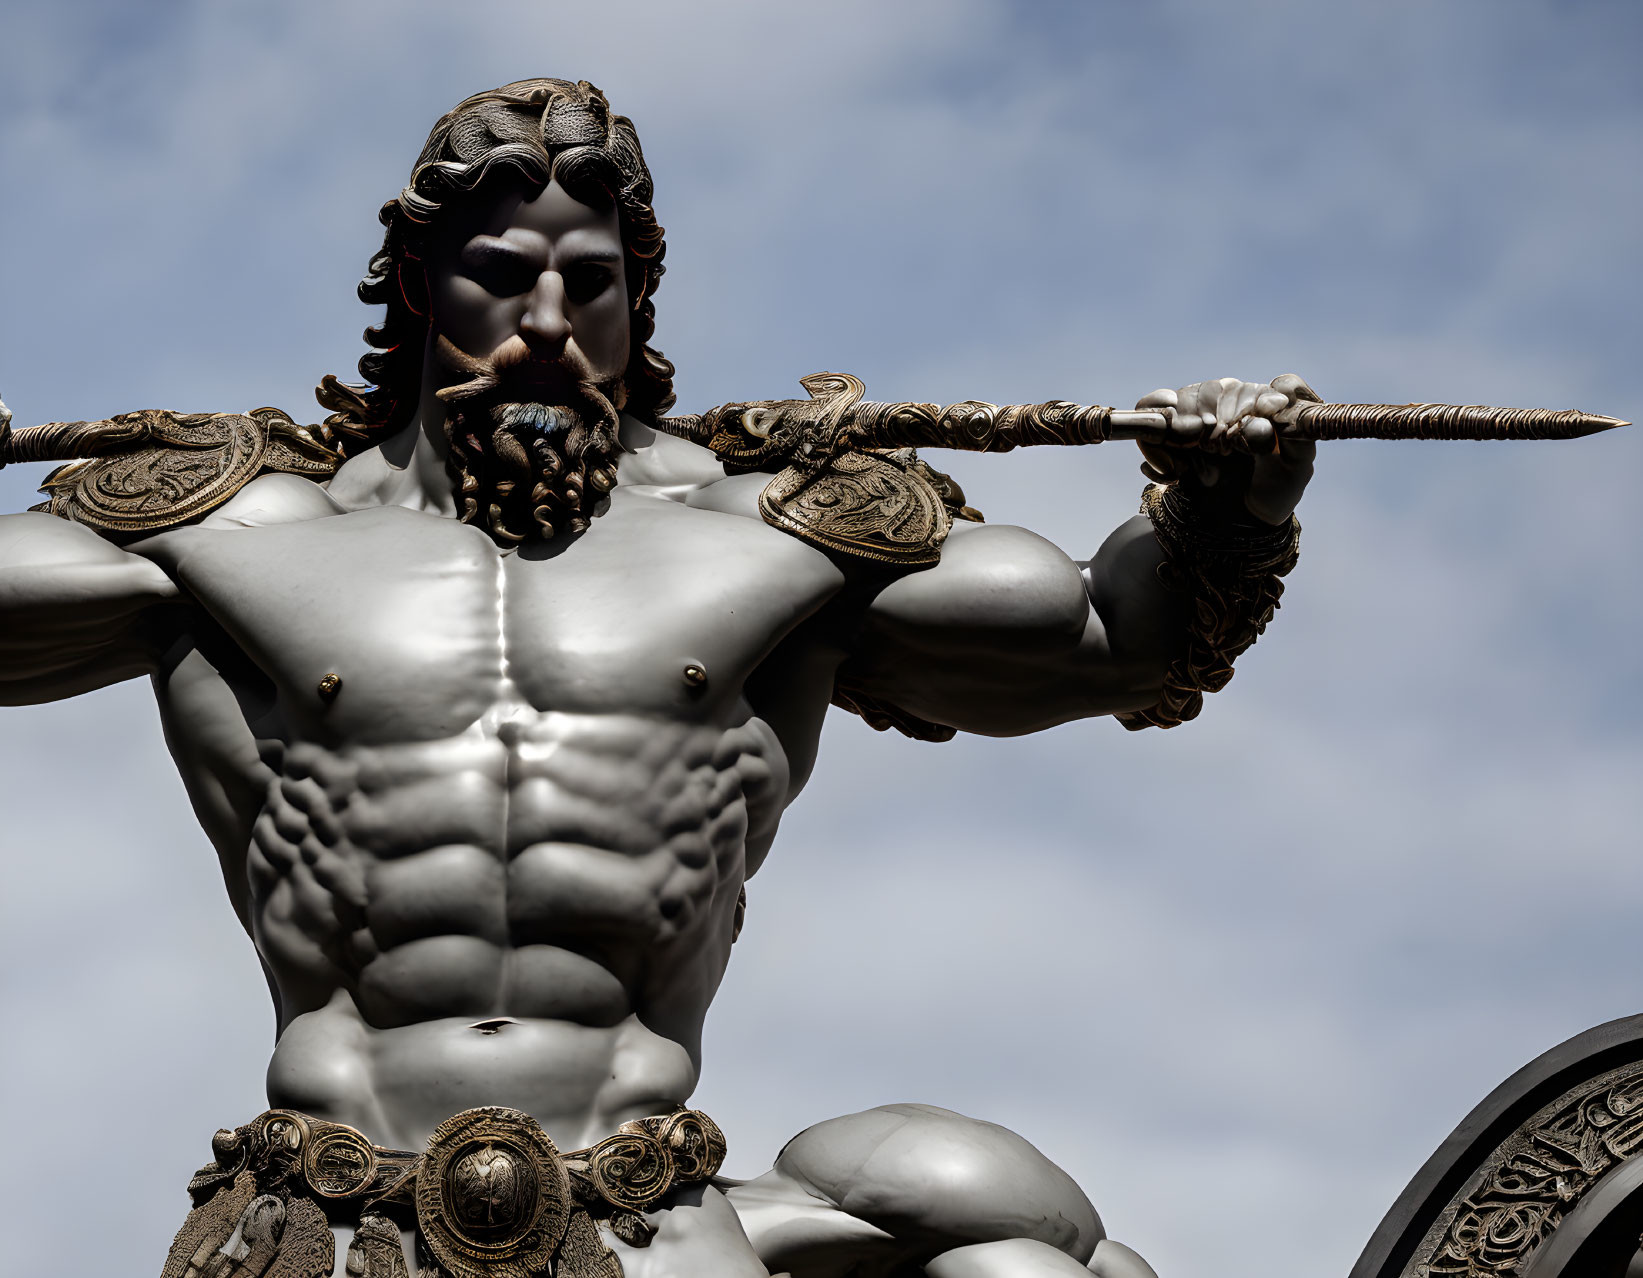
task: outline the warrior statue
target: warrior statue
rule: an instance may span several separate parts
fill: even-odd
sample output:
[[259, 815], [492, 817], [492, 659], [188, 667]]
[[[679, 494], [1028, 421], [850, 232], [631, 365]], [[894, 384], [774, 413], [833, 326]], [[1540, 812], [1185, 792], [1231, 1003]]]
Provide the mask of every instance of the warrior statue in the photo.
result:
[[[323, 380], [324, 425], [301, 429], [272, 409], [227, 419], [141, 413], [70, 431], [84, 460], [51, 478], [48, 509], [0, 517], [0, 698], [13, 705], [66, 697], [144, 673], [152, 679], [171, 750], [278, 1004], [266, 1113], [216, 1135], [165, 1278], [247, 1275], [676, 1275], [718, 1278], [928, 1273], [933, 1278], [1150, 1275], [1065, 1174], [1014, 1133], [934, 1107], [898, 1104], [822, 1123], [790, 1141], [767, 1174], [741, 1184], [717, 1176], [725, 1139], [709, 1117], [685, 1107], [699, 1076], [703, 1020], [733, 950], [751, 879], [812, 767], [829, 702], [923, 737], [1022, 734], [1090, 715], [1164, 727], [1191, 717], [1270, 618], [1298, 545], [1293, 511], [1312, 470], [1313, 444], [1283, 429], [1314, 396], [1300, 379], [1210, 381], [1147, 396], [1145, 507], [1080, 562], [1024, 529], [982, 523], [953, 484], [905, 448], [847, 449], [758, 413], [670, 419], [672, 366], [650, 344], [665, 245], [635, 130], [588, 84], [534, 79], [468, 98], [436, 124], [404, 190], [381, 210], [386, 234], [359, 295], [387, 309], [359, 366], [368, 386]], [[714, 438], [729, 422], [787, 451], [747, 462]], [[0, 423], [0, 443], [26, 460], [25, 432]], [[147, 513], [125, 521], [105, 513], [124, 500]], [[864, 550], [910, 538], [919, 554]]]

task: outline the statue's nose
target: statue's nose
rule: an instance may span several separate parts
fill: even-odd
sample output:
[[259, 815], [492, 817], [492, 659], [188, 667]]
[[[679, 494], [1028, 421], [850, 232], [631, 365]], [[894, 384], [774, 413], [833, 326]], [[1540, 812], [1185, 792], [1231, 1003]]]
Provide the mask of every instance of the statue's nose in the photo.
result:
[[549, 356], [556, 356], [562, 351], [572, 331], [565, 313], [565, 291], [562, 277], [555, 271], [546, 271], [540, 276], [530, 294], [526, 310], [520, 321], [520, 333], [527, 343]]

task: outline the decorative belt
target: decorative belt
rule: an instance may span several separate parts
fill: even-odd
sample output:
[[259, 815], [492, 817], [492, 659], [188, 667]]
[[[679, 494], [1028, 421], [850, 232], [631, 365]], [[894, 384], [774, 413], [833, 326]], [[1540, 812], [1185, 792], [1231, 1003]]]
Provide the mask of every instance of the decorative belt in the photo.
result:
[[348, 1278], [407, 1278], [396, 1217], [413, 1215], [434, 1274], [462, 1278], [621, 1278], [620, 1261], [600, 1237], [594, 1221], [603, 1221], [622, 1242], [644, 1247], [655, 1231], [641, 1215], [675, 1187], [705, 1182], [718, 1172], [726, 1151], [724, 1135], [710, 1117], [690, 1109], [624, 1123], [614, 1134], [585, 1149], [562, 1154], [535, 1119], [517, 1109], [486, 1107], [459, 1112], [436, 1128], [423, 1154], [374, 1146], [359, 1130], [287, 1110], [271, 1110], [234, 1131], [220, 1130], [211, 1141], [215, 1158], [188, 1185], [194, 1206], [171, 1248], [162, 1278], [323, 1278], [335, 1262], [331, 1219], [356, 1225], [346, 1271]]

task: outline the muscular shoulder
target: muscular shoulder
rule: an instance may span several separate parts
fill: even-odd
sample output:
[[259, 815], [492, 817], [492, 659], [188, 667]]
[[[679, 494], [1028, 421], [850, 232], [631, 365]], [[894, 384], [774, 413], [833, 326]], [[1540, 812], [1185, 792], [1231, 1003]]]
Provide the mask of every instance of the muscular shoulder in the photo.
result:
[[1090, 611], [1079, 568], [1060, 548], [1026, 529], [1005, 525], [956, 523], [935, 567], [899, 578], [877, 594], [870, 609], [870, 619], [887, 625], [942, 632], [955, 636], [985, 634], [1040, 634], [1050, 641], [1073, 639], [1083, 634]]
[[253, 480], [222, 506], [197, 523], [167, 530], [133, 543], [129, 549], [175, 576], [183, 559], [202, 544], [201, 534], [294, 525], [342, 513], [342, 508], [318, 485], [294, 475], [274, 473]]
[[242, 528], [301, 522], [342, 513], [344, 508], [316, 483], [295, 475], [272, 473], [257, 477], [230, 500], [200, 523], [200, 527], [216, 529]]

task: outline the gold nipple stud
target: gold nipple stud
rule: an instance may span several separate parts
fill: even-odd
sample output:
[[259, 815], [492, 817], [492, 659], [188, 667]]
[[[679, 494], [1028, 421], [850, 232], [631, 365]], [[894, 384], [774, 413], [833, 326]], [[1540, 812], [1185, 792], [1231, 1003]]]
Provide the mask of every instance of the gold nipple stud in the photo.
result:
[[335, 700], [342, 687], [342, 680], [340, 675], [334, 672], [329, 672], [322, 677], [318, 684], [317, 690], [321, 700], [328, 704]]

